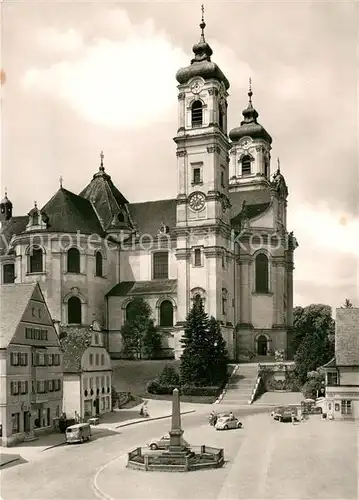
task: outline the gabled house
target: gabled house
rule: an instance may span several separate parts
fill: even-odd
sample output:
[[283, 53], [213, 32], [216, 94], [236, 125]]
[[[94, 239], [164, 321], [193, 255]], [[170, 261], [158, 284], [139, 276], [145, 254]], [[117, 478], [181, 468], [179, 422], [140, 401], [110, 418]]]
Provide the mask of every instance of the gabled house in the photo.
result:
[[111, 411], [112, 407], [111, 396], [112, 373], [110, 356], [104, 346], [102, 330], [95, 320], [89, 328], [67, 328], [64, 336], [60, 340], [64, 358], [64, 385], [63, 410], [68, 418], [78, 418], [85, 419]]
[[333, 419], [359, 419], [359, 308], [341, 308], [336, 310], [335, 353], [335, 357], [324, 366], [325, 371], [326, 401], [325, 401], [328, 418]]
[[33, 439], [36, 435], [50, 431], [54, 428], [54, 419], [59, 417], [62, 405], [62, 384], [63, 380], [62, 361], [59, 339], [41, 290], [38, 282], [28, 284], [10, 284], [0, 286], [0, 303], [1, 311], [0, 334], [0, 418], [1, 438], [3, 446], [10, 446], [20, 441]]

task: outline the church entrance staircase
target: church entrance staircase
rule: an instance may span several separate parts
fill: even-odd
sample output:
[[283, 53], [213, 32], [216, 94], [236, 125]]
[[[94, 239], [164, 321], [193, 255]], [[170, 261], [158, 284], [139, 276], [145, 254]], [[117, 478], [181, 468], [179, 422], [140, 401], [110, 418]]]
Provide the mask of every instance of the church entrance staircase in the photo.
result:
[[234, 405], [248, 405], [258, 377], [258, 363], [247, 363], [245, 364], [240, 364], [238, 369], [234, 375], [231, 378], [226, 388], [226, 392], [220, 402], [227, 405], [233, 404]]

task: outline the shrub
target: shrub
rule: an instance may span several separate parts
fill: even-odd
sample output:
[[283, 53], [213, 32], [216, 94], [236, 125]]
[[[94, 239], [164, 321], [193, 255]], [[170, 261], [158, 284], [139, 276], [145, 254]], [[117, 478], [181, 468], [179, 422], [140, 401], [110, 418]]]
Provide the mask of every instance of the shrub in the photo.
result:
[[169, 386], [173, 385], [177, 385], [177, 387], [180, 383], [180, 378], [179, 374], [174, 367], [169, 365], [165, 365], [162, 371], [158, 377], [157, 379], [160, 384], [163, 385], [169, 385]]
[[[222, 386], [199, 386], [185, 385], [179, 388], [181, 395], [190, 396], [218, 396], [222, 390]], [[147, 384], [147, 392], [151, 394], [166, 395], [171, 395], [174, 389], [178, 388], [178, 384], [174, 385], [168, 384], [161, 384], [158, 379], [154, 379]]]

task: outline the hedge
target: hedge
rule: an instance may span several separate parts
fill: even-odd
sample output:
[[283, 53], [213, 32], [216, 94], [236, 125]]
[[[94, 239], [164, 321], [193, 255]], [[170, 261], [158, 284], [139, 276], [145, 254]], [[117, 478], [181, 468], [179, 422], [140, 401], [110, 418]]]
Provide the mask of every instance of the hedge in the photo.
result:
[[180, 387], [173, 385], [165, 385], [158, 382], [158, 380], [151, 380], [147, 385], [147, 392], [152, 394], [167, 395], [171, 395], [174, 389], [177, 388], [179, 389], [181, 395], [190, 396], [217, 396], [221, 391], [224, 385], [218, 386], [203, 386], [205, 387], [197, 386], [193, 386], [185, 385]]

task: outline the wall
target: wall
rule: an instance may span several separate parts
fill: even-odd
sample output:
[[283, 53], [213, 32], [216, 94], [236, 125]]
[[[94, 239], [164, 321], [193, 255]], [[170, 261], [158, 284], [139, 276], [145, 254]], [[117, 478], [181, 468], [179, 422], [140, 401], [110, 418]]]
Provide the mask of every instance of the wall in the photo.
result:
[[63, 398], [63, 410], [70, 419], [73, 415], [76, 410], [79, 414], [81, 410], [80, 389], [80, 374], [76, 374], [64, 373]]

